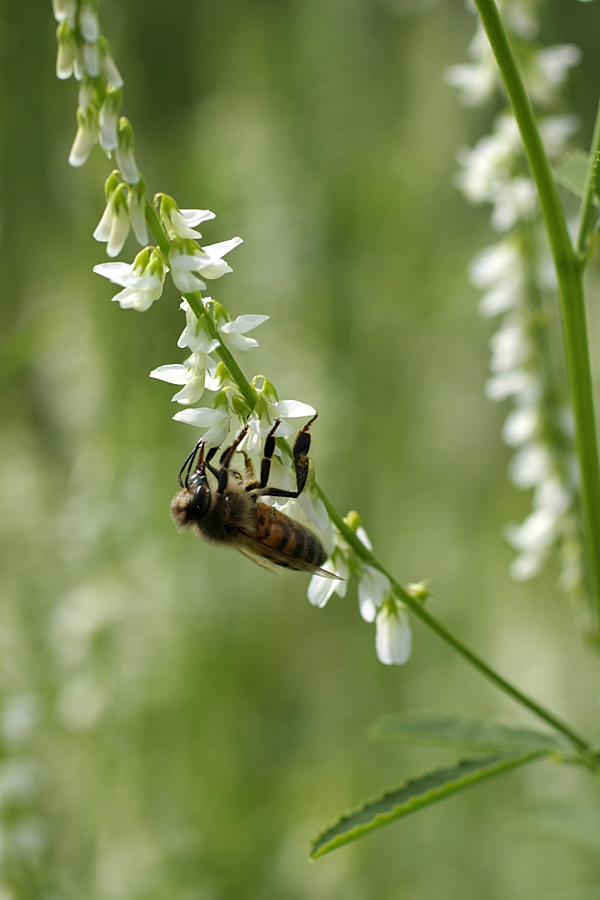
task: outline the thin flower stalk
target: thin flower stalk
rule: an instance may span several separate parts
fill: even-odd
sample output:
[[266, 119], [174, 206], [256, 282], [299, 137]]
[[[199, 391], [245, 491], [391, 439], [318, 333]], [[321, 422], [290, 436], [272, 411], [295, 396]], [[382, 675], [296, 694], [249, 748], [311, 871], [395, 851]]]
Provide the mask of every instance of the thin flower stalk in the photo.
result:
[[[505, 534], [518, 553], [510, 570], [515, 578], [527, 578], [537, 573], [554, 546], [560, 546], [562, 561], [561, 583], [569, 593], [581, 596], [588, 587], [593, 603], [598, 596], [600, 502], [597, 447], [591, 426], [594, 422], [580, 265], [570, 241], [548, 159], [559, 160], [577, 126], [574, 117], [551, 114], [570, 68], [579, 61], [580, 51], [570, 45], [541, 49], [536, 41], [543, 3], [531, 3], [524, 21], [520, 4], [507, 2], [504, 11], [514, 44], [510, 46], [493, 3], [476, 4], [491, 45], [478, 25], [477, 59], [468, 67], [457, 67], [449, 72], [449, 80], [464, 90], [466, 84], [482, 84], [475, 74], [478, 68], [488, 71], [492, 49], [496, 57], [516, 119], [502, 112], [490, 137], [482, 139], [473, 151], [461, 154], [459, 184], [471, 201], [492, 203], [492, 225], [503, 237], [474, 261], [471, 280], [485, 292], [480, 306], [483, 315], [500, 317], [500, 329], [492, 340], [492, 375], [485, 390], [492, 400], [511, 398], [514, 406], [505, 423], [503, 439], [517, 450], [509, 468], [511, 478], [520, 488], [533, 489], [533, 510], [521, 525], [508, 525]], [[562, 386], [560, 365], [554, 357], [549, 333], [554, 319], [552, 294], [556, 283], [559, 293], [569, 379], [569, 401]], [[537, 109], [537, 124], [515, 62], [513, 47], [525, 70], [531, 97]], [[530, 181], [522, 164], [519, 133], [534, 180]], [[476, 102], [487, 101], [499, 83], [490, 81], [488, 93], [477, 96]], [[555, 274], [546, 264], [546, 232]], [[581, 548], [585, 542], [587, 565], [584, 569]], [[536, 196], [540, 197], [541, 219], [538, 211]], [[467, 97], [473, 102], [474, 90]]]
[[[171, 398], [185, 408], [174, 417], [201, 430], [202, 440], [213, 447], [225, 441], [231, 429], [246, 423], [259, 448], [267, 426], [279, 420], [291, 434], [295, 428], [286, 420], [315, 415], [312, 407], [298, 400], [280, 400], [273, 384], [261, 374], [248, 381], [235, 356], [256, 350], [258, 342], [247, 334], [266, 321], [259, 313], [232, 315], [221, 303], [204, 295], [207, 280], [215, 280], [232, 270], [223, 257], [240, 242], [239, 238], [208, 245], [201, 244], [202, 236], [196, 226], [213, 218], [211, 211], [180, 208], [173, 199], [161, 193], [143, 203], [144, 180], [135, 158], [133, 128], [121, 115], [114, 130], [115, 98], [109, 89], [123, 85], [94, 13], [93, 21], [84, 23], [76, 18], [83, 5], [78, 3], [74, 15], [64, 15], [64, 5], [54, 3], [59, 27], [60, 76], [74, 75], [82, 83], [77, 133], [71, 163], [82, 166], [96, 142], [117, 166], [106, 185], [106, 208], [99, 236], [116, 255], [125, 247], [124, 226], [124, 211], [129, 213], [132, 230], [138, 240], [147, 236], [140, 223], [139, 209], [145, 208], [145, 219], [153, 243], [143, 247], [132, 264], [101, 264], [96, 271], [123, 289], [115, 297], [120, 306], [146, 312], [160, 297], [167, 272], [184, 300], [185, 326], [177, 345], [186, 354], [181, 362], [170, 362], [153, 369], [152, 376], [182, 388]], [[587, 741], [505, 680], [444, 627], [424, 606], [428, 593], [424, 585], [402, 587], [377, 559], [356, 513], [341, 517], [313, 478], [295, 505], [311, 518], [329, 552], [331, 568], [343, 577], [324, 590], [321, 577], [311, 582], [310, 597], [321, 607], [333, 592], [344, 595], [350, 575], [358, 582], [359, 609], [364, 620], [376, 624], [375, 645], [382, 663], [404, 664], [411, 650], [412, 635], [407, 610], [422, 621], [498, 687], [564, 735], [581, 751], [587, 751]], [[291, 478], [291, 447], [286, 437], [277, 437], [276, 467], [282, 480]], [[209, 392], [212, 402], [200, 408], [192, 404]], [[85, 42], [97, 45], [95, 53], [83, 52]], [[100, 115], [110, 97], [110, 108]]]

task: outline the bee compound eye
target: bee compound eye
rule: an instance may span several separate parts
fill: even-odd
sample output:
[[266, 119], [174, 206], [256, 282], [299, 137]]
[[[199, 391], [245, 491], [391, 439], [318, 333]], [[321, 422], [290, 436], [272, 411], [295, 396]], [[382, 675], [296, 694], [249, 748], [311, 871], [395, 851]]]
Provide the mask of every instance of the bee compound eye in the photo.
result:
[[189, 519], [196, 520], [202, 519], [207, 513], [210, 507], [211, 497], [210, 487], [206, 484], [200, 484], [195, 489], [187, 510], [187, 515]]

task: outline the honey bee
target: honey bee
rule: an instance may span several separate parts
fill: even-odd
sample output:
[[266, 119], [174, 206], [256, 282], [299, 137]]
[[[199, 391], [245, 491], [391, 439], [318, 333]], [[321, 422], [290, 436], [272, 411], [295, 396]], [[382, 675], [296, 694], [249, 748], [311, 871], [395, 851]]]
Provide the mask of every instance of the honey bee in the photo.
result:
[[[207, 541], [234, 548], [260, 565], [273, 570], [277, 566], [333, 578], [339, 577], [321, 568], [327, 556], [321, 541], [312, 531], [289, 516], [269, 505], [259, 502], [262, 496], [298, 498], [305, 487], [309, 470], [310, 427], [316, 416], [297, 434], [293, 447], [293, 458], [296, 480], [296, 491], [267, 486], [275, 447], [275, 433], [280, 422], [276, 421], [265, 440], [259, 478], [255, 479], [251, 459], [239, 447], [248, 430], [247, 424], [221, 455], [218, 468], [210, 463], [219, 448], [213, 447], [206, 452], [205, 444], [201, 439], [184, 462], [178, 478], [181, 489], [171, 503], [171, 517], [181, 529], [191, 528]], [[236, 451], [244, 457], [246, 478], [229, 466]], [[207, 472], [213, 475], [217, 484], [211, 486]]]

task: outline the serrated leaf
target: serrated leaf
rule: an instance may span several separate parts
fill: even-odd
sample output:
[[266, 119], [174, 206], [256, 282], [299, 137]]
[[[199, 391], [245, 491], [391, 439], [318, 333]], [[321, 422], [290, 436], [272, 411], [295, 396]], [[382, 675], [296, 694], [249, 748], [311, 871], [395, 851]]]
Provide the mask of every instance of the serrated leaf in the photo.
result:
[[310, 857], [315, 859], [380, 827], [492, 777], [548, 755], [544, 750], [526, 753], [489, 756], [479, 759], [461, 761], [449, 767], [437, 769], [406, 782], [401, 786], [367, 802], [359, 808], [345, 815], [319, 835], [311, 844]]
[[414, 714], [390, 715], [376, 723], [371, 732], [377, 738], [390, 739], [411, 743], [469, 749], [475, 751], [499, 752], [516, 751], [525, 752], [539, 750], [568, 750], [569, 746], [565, 741], [553, 734], [518, 726], [514, 726], [495, 721], [438, 712], [421, 712]]
[[577, 196], [581, 198], [585, 195], [585, 191], [589, 161], [588, 155], [583, 150], [573, 150], [563, 158], [556, 168], [554, 173], [557, 181]]

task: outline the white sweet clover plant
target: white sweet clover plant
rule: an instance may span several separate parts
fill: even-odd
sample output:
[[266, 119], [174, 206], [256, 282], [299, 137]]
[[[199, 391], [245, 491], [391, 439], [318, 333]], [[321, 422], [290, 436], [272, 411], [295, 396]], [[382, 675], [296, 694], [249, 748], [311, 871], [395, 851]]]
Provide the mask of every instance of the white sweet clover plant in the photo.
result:
[[[292, 484], [288, 442], [296, 429], [288, 421], [315, 415], [314, 407], [296, 400], [280, 400], [272, 382], [260, 374], [247, 381], [236, 359], [260, 346], [251, 333], [269, 318], [263, 315], [241, 314], [234, 318], [221, 303], [203, 294], [211, 282], [233, 271], [225, 258], [243, 239], [236, 237], [214, 244], [203, 244], [198, 226], [216, 217], [207, 209], [181, 209], [170, 195], [156, 194], [151, 204], [134, 153], [134, 133], [130, 122], [121, 114], [123, 81], [98, 23], [98, 0], [53, 0], [54, 15], [58, 23], [57, 77], [67, 79], [73, 75], [80, 84], [76, 135], [68, 158], [71, 166], [83, 166], [96, 143], [116, 166], [105, 182], [106, 207], [94, 232], [95, 239], [106, 244], [106, 254], [112, 259], [120, 254], [131, 231], [142, 248], [131, 263], [115, 261], [97, 264], [93, 270], [120, 288], [113, 298], [122, 308], [145, 312], [162, 296], [167, 273], [181, 296], [186, 325], [177, 343], [186, 355], [183, 361], [157, 366], [150, 376], [179, 387], [171, 399], [183, 407], [173, 418], [199, 429], [207, 446], [219, 446], [244, 423], [250, 428], [243, 446], [248, 452], [261, 453], [264, 439], [277, 419], [280, 423], [276, 432], [279, 446], [275, 476], [282, 485]], [[385, 664], [403, 664], [410, 654], [411, 630], [405, 605], [387, 576], [359, 555], [371, 551], [371, 546], [355, 512], [342, 521], [313, 480], [299, 498], [276, 503], [289, 515], [308, 517], [330, 555], [323, 568], [336, 572], [344, 580], [337, 581], [313, 575], [308, 592], [310, 602], [322, 608], [334, 591], [344, 597], [350, 574], [358, 581], [360, 614], [368, 622], [376, 622], [376, 654]]]
[[[517, 553], [510, 567], [512, 577], [521, 581], [537, 574], [556, 546], [561, 553], [561, 581], [565, 591], [580, 598], [585, 592], [582, 555], [582, 537], [573, 424], [557, 344], [557, 283], [535, 184], [529, 171], [516, 121], [508, 106], [495, 117], [490, 133], [478, 141], [474, 147], [460, 149], [457, 183], [470, 203], [491, 205], [491, 225], [500, 239], [477, 254], [469, 271], [472, 284], [483, 292], [479, 307], [482, 316], [497, 318], [499, 327], [491, 339], [490, 375], [485, 390], [490, 400], [512, 402], [502, 430], [503, 441], [515, 451], [509, 466], [509, 479], [520, 489], [533, 491], [532, 510], [521, 524], [509, 523], [504, 534]], [[577, 116], [555, 113], [561, 109], [562, 92], [571, 69], [579, 63], [582, 51], [570, 44], [542, 47], [539, 42], [540, 23], [547, 0], [535, 0], [526, 5], [520, 0], [506, 0], [501, 8], [536, 116], [548, 158], [556, 165], [565, 157], [568, 143], [579, 128]], [[464, 105], [481, 106], [504, 95], [491, 47], [479, 21], [469, 48], [470, 62], [449, 68], [446, 81], [458, 88]]]
[[[554, 115], [559, 90], [580, 53], [570, 45], [543, 49], [536, 43], [543, 0], [504, 2], [505, 27], [494, 0], [473, 0], [481, 22], [471, 46], [471, 63], [453, 68], [448, 76], [471, 105], [485, 101], [498, 87], [497, 66], [513, 111], [499, 114], [490, 135], [460, 155], [459, 184], [472, 201], [492, 204], [492, 225], [501, 237], [473, 261], [472, 280], [483, 289], [482, 314], [500, 317], [500, 327], [492, 340], [492, 373], [486, 389], [492, 399], [512, 399], [513, 407], [504, 426], [504, 439], [516, 450], [511, 465], [511, 479], [520, 487], [533, 489], [533, 511], [521, 525], [509, 526], [507, 536], [518, 552], [512, 574], [521, 580], [536, 573], [554, 546], [563, 545], [563, 579], [572, 591], [580, 588], [584, 576], [591, 600], [600, 609], [600, 477], [583, 288], [583, 272], [598, 241], [598, 198], [595, 163], [600, 150], [600, 111], [580, 187], [581, 202], [575, 236], [570, 237], [548, 158], [559, 157], [577, 125], [572, 117]], [[177, 386], [173, 401], [183, 407], [174, 418], [201, 430], [202, 439], [215, 447], [248, 422], [247, 450], [260, 454], [266, 434], [278, 419], [278, 477], [283, 486], [292, 482], [289, 438], [296, 430], [288, 421], [314, 415], [313, 407], [297, 400], [279, 400], [274, 384], [260, 374], [247, 381], [236, 359], [259, 346], [251, 334], [267, 317], [251, 314], [232, 316], [222, 304], [204, 295], [206, 283], [232, 271], [224, 257], [240, 243], [240, 238], [203, 246], [197, 226], [214, 217], [207, 209], [180, 209], [172, 198], [158, 193], [149, 204], [133, 150], [133, 129], [120, 114], [122, 80], [99, 28], [96, 0], [53, 0], [58, 27], [57, 75], [80, 81], [77, 134], [69, 158], [72, 165], [82, 165], [96, 142], [117, 166], [106, 181], [106, 207], [95, 233], [111, 257], [118, 256], [131, 229], [142, 248], [132, 263], [101, 263], [94, 270], [121, 288], [114, 298], [122, 307], [144, 312], [161, 296], [167, 272], [181, 296], [186, 325], [177, 343], [185, 359], [156, 367], [151, 376]], [[330, 556], [325, 565], [341, 579], [310, 578], [309, 601], [322, 608], [334, 592], [344, 596], [350, 575], [357, 580], [360, 613], [367, 622], [376, 622], [376, 654], [386, 664], [404, 664], [412, 649], [408, 611], [432, 630], [483, 676], [547, 726], [541, 731], [429, 713], [387, 725], [388, 736], [468, 748], [472, 756], [408, 781], [341, 818], [315, 839], [310, 855], [315, 858], [389, 822], [490, 777], [540, 759], [577, 764], [598, 777], [600, 754], [586, 737], [499, 674], [446, 627], [429, 609], [426, 584], [402, 586], [376, 557], [356, 512], [342, 518], [313, 478], [300, 498], [282, 504], [288, 513], [310, 517]], [[563, 377], [548, 330], [557, 287], [567, 378]]]

